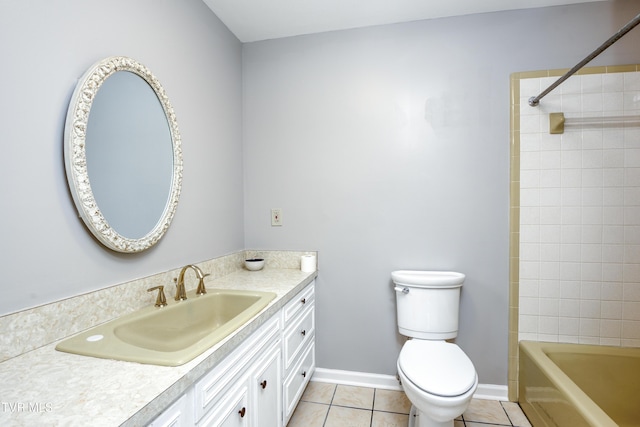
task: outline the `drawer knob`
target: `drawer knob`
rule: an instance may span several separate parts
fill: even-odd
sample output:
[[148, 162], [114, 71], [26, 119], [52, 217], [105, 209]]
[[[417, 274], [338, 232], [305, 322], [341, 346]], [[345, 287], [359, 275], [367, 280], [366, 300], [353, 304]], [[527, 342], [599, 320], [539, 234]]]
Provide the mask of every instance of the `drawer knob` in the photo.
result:
[[245, 407], [241, 407], [243, 408], [239, 411], [237, 412], [239, 413], [241, 418], [243, 418], [244, 417], [246, 412], [246, 408]]
[[263, 380], [260, 384], [263, 390], [264, 389], [265, 389], [267, 385], [267, 380]]
[[306, 302], [306, 298], [302, 298], [301, 301], [302, 304], [305, 304]]
[[301, 333], [302, 336], [305, 336], [306, 334], [306, 330], [302, 330]]
[[303, 371], [301, 374], [302, 376], [306, 378], [306, 371]]

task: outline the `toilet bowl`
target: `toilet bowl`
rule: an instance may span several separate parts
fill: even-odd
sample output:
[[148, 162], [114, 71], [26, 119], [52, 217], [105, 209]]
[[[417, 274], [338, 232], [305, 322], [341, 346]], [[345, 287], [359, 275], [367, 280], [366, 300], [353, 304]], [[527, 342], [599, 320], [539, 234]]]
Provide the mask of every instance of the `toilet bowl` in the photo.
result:
[[443, 341], [430, 341], [413, 339], [408, 341], [402, 348], [397, 364], [398, 372], [404, 391], [414, 407], [409, 426], [422, 427], [452, 427], [455, 419], [465, 411], [478, 385], [477, 374], [471, 361], [457, 345]]
[[400, 333], [410, 338], [402, 347], [397, 363], [398, 375], [407, 396], [413, 405], [409, 423], [409, 427], [453, 427], [455, 419], [466, 410], [478, 385], [478, 378], [472, 362], [457, 344], [445, 341], [456, 337], [458, 332], [458, 317], [460, 289], [465, 278], [464, 274], [452, 272], [430, 271], [402, 271], [393, 271], [392, 276], [396, 292], [398, 327]]

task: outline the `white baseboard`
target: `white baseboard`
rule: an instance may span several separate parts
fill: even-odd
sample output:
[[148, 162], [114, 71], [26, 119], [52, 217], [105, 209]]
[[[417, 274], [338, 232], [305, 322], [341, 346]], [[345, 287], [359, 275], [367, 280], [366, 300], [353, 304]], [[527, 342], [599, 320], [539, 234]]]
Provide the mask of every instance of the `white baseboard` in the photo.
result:
[[473, 398], [477, 399], [490, 400], [508, 401], [508, 387], [505, 385], [481, 384], [478, 384], [477, 390], [474, 394]]
[[[402, 387], [398, 380], [395, 376], [378, 374], [320, 368], [316, 368], [315, 372], [312, 377], [311, 381], [332, 383], [337, 384], [401, 391]], [[473, 398], [488, 400], [497, 400], [508, 401], [508, 393], [507, 386], [487, 384], [479, 384]]]
[[393, 390], [403, 390], [398, 380], [395, 376], [360, 372], [328, 369], [320, 368], [316, 368], [315, 372], [310, 381], [325, 382], [346, 385]]

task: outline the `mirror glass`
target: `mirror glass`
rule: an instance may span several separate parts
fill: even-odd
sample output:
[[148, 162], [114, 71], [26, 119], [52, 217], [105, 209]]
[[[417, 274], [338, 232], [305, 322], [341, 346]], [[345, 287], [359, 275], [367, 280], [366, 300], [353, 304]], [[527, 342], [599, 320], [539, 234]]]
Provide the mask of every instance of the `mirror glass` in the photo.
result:
[[148, 69], [130, 58], [112, 57], [100, 62], [90, 69], [80, 81], [70, 103], [65, 134], [65, 160], [68, 180], [77, 209], [88, 228], [101, 242], [111, 249], [121, 252], [138, 252], [153, 246], [165, 233], [174, 215], [180, 191], [182, 167], [180, 140], [175, 116], [164, 90]]
[[171, 135], [164, 111], [155, 93], [145, 80], [131, 72], [121, 71], [110, 76], [103, 84], [92, 103], [86, 134], [86, 157], [89, 179], [95, 200], [106, 220], [119, 234], [137, 239], [144, 237], [156, 225], [164, 210], [170, 194], [173, 162]]

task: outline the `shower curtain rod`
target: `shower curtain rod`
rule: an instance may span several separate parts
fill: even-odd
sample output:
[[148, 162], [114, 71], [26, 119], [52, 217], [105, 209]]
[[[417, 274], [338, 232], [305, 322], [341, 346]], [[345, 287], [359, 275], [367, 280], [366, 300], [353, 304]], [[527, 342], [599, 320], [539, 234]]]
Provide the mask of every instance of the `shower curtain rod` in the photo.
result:
[[540, 100], [559, 85], [605, 50], [616, 42], [632, 29], [640, 23], [640, 14], [639, 14], [634, 18], [610, 38], [599, 47], [577, 64], [561, 77], [536, 97], [531, 97], [528, 101], [529, 105], [533, 107], [538, 105]]

